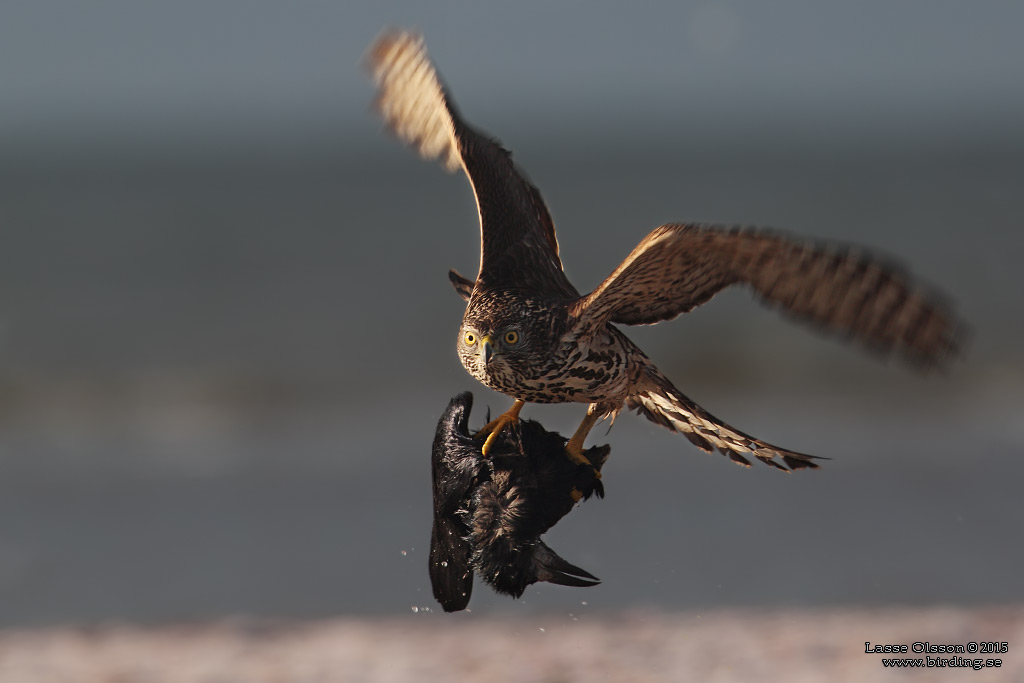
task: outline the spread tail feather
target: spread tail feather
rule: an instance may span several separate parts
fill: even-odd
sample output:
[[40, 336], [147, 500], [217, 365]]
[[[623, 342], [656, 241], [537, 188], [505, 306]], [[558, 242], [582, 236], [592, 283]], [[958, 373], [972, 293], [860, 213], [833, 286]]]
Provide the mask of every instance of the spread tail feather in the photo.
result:
[[783, 471], [819, 467], [814, 461], [822, 458], [792, 451], [772, 445], [739, 431], [709, 413], [675, 388], [670, 381], [652, 367], [646, 373], [646, 382], [626, 400], [626, 405], [653, 422], [681, 434], [699, 448], [707, 452], [712, 452], [716, 449], [738, 464], [747, 467], [751, 465], [750, 456]]

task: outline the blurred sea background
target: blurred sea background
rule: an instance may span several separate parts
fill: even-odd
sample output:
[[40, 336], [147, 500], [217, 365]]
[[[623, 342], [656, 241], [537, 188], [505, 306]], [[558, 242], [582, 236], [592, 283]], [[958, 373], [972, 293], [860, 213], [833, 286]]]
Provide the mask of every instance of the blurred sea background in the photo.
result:
[[[476, 394], [476, 422], [510, 404], [466, 375], [453, 350], [463, 305], [446, 280], [447, 268], [476, 273], [479, 241], [471, 188], [382, 134], [361, 56], [384, 26], [417, 26], [466, 119], [504, 142], [550, 204], [567, 272], [581, 291], [592, 289], [657, 224], [684, 220], [775, 226], [800, 235], [872, 246], [948, 295], [973, 329], [966, 355], [944, 375], [924, 376], [793, 324], [734, 290], [678, 320], [628, 332], [685, 393], [733, 425], [776, 444], [831, 458], [820, 471], [784, 475], [761, 465], [746, 471], [628, 413], [590, 442], [612, 444], [604, 500], [586, 502], [545, 537], [560, 555], [604, 579], [587, 591], [539, 585], [515, 603], [478, 585], [471, 607], [476, 614], [587, 613], [649, 607], [668, 610], [724, 607], [1019, 604], [1024, 446], [1024, 281], [1019, 263], [1024, 245], [1024, 4], [870, 1], [812, 6], [796, 2], [544, 3], [533, 0], [488, 7], [461, 2], [301, 3], [98, 0], [90, 3], [4, 2], [0, 20], [0, 627], [126, 621], [153, 623], [237, 615], [300, 617], [380, 615], [436, 620], [426, 569], [430, 523], [429, 449], [436, 420], [453, 394], [468, 389]], [[584, 405], [526, 408], [550, 428], [572, 433]]]

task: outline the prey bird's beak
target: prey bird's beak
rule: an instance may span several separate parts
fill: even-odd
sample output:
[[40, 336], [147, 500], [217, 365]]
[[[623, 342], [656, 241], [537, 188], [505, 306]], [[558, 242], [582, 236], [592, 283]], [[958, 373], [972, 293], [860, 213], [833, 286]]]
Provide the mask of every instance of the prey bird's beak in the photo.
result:
[[485, 365], [488, 365], [494, 354], [494, 350], [492, 340], [489, 336], [484, 336], [481, 340], [480, 349], [479, 353], [482, 357]]

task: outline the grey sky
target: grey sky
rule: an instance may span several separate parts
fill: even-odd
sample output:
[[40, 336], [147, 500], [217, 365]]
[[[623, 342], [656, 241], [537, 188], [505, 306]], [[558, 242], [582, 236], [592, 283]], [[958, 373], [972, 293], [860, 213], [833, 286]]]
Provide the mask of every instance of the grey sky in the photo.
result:
[[26, 134], [68, 136], [100, 130], [136, 131], [145, 138], [171, 130], [234, 128], [239, 135], [271, 136], [306, 126], [363, 126], [370, 86], [356, 64], [373, 37], [386, 25], [419, 26], [459, 101], [476, 116], [545, 117], [550, 121], [613, 117], [642, 105], [647, 112], [685, 107], [690, 114], [712, 120], [740, 106], [782, 120], [820, 113], [846, 118], [893, 116], [907, 127], [937, 121], [938, 127], [1005, 125], [1023, 112], [1024, 4], [1009, 2], [874, 1], [851, 3], [755, 2], [637, 3], [548, 3], [532, 0], [483, 6], [463, 1], [378, 3], [179, 0], [175, 2], [96, 0], [89, 2], [5, 2], [0, 10], [0, 140]]

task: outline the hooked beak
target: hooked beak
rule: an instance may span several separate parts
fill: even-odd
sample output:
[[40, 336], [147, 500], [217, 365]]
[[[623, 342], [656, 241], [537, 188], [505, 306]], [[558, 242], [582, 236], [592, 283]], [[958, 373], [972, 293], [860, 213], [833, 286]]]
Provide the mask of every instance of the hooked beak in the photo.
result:
[[484, 336], [481, 340], [479, 353], [483, 360], [485, 365], [488, 365], [494, 354], [494, 350], [492, 340], [489, 336]]

